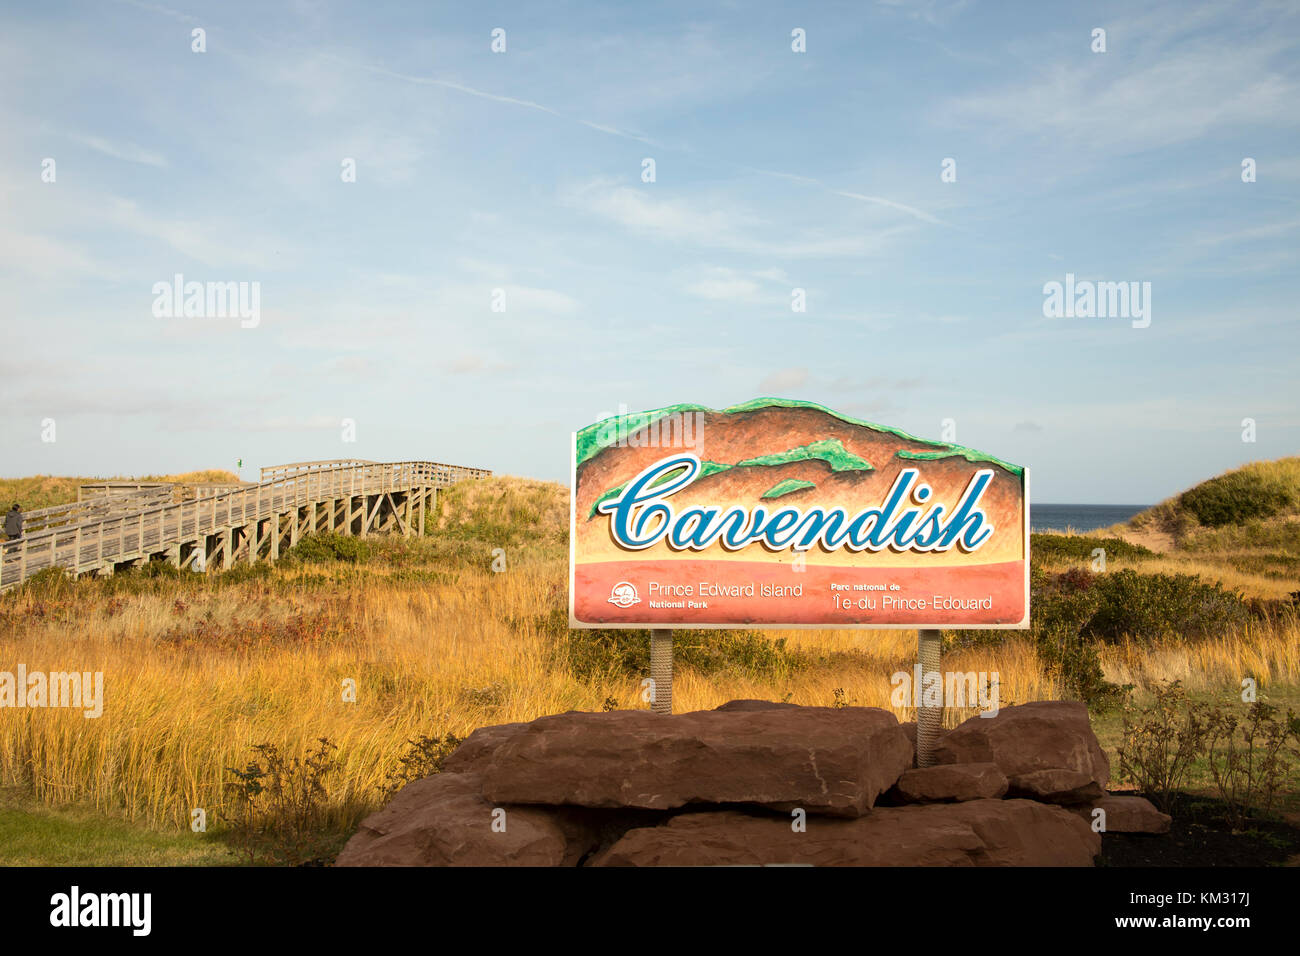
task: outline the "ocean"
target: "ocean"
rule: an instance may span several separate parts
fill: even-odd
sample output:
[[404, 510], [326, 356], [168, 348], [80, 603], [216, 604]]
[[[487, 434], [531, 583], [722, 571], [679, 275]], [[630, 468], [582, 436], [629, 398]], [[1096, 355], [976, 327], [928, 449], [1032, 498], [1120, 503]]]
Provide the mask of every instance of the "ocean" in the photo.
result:
[[1077, 532], [1089, 532], [1127, 521], [1150, 506], [1145, 505], [1031, 504], [1031, 532], [1062, 531], [1068, 528]]

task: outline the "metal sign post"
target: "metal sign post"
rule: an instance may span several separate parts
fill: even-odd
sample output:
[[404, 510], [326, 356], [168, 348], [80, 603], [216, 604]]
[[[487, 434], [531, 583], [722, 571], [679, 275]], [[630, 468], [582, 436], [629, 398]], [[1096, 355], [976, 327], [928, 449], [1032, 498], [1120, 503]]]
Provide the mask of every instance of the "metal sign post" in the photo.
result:
[[918, 769], [935, 765], [934, 748], [941, 730], [943, 713], [942, 703], [937, 707], [925, 707], [924, 689], [930, 674], [940, 675], [941, 639], [939, 630], [920, 629], [918, 633], [918, 660], [921, 672], [920, 687], [914, 689], [920, 696], [916, 708], [917, 727], [916, 760]]
[[650, 675], [653, 689], [652, 712], [660, 714], [670, 715], [672, 711], [672, 631], [667, 629], [655, 629], [651, 631], [650, 646]]

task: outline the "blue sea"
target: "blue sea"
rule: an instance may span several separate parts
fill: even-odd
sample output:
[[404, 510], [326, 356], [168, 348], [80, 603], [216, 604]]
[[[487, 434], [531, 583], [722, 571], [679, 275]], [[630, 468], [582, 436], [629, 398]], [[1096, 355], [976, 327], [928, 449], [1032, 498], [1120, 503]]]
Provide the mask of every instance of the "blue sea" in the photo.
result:
[[1146, 505], [1032, 504], [1031, 509], [1031, 532], [1062, 531], [1068, 529], [1078, 532], [1089, 532], [1127, 521], [1150, 506]]

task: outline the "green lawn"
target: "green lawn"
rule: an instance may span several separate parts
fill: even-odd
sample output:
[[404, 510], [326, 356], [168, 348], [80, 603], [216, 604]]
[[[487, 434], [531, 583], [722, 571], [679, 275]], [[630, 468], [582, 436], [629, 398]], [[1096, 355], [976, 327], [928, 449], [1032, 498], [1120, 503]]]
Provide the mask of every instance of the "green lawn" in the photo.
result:
[[236, 864], [236, 859], [223, 844], [208, 834], [157, 830], [80, 808], [48, 808], [36, 802], [15, 788], [0, 788], [0, 866], [219, 866]]

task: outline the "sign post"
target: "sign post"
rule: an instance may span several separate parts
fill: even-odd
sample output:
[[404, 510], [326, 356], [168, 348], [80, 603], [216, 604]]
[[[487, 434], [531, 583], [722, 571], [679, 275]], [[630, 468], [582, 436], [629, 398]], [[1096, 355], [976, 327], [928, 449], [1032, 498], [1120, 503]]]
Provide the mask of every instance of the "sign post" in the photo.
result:
[[656, 629], [651, 631], [650, 646], [650, 675], [653, 691], [652, 712], [662, 714], [672, 714], [672, 631], [668, 629]]
[[672, 713], [671, 629], [913, 629], [918, 631], [918, 664], [911, 704], [916, 709], [918, 765], [929, 766], [942, 725], [945, 683], [939, 658], [941, 629], [1026, 628], [1029, 621], [1028, 470], [970, 448], [921, 438], [804, 401], [766, 398], [719, 410], [697, 405], [680, 405], [606, 418], [573, 435], [570, 534], [570, 627], [650, 629], [654, 712]]
[[[918, 768], [933, 766], [935, 762], [934, 747], [941, 731], [943, 715], [943, 706], [928, 706], [923, 695], [916, 709], [917, 721], [916, 759]], [[941, 634], [937, 629], [920, 629], [918, 633], [918, 651], [917, 658], [920, 669], [922, 688], [926, 685], [927, 675], [940, 674]]]

